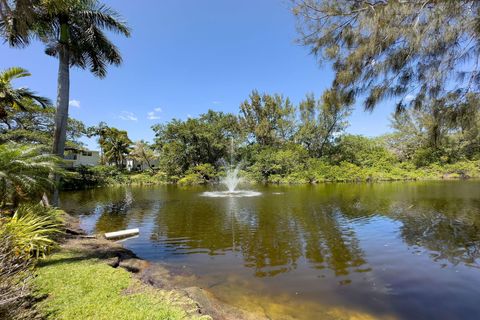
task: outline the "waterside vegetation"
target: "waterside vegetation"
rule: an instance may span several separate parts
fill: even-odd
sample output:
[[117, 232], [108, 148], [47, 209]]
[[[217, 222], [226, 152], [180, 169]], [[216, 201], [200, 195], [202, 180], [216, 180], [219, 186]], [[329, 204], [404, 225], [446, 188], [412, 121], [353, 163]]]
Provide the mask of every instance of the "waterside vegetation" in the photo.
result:
[[[373, 181], [480, 177], [480, 73], [478, 61], [480, 44], [480, 1], [468, 1], [293, 1], [300, 32], [300, 43], [309, 48], [320, 61], [332, 63], [335, 76], [331, 86], [319, 97], [309, 94], [296, 104], [283, 94], [254, 91], [239, 106], [238, 115], [211, 110], [186, 120], [177, 119], [153, 125], [154, 141], [131, 141], [127, 132], [104, 123], [90, 127], [69, 116], [70, 68], [75, 67], [88, 70], [99, 78], [106, 77], [107, 65], [118, 65], [123, 61], [120, 52], [107, 36], [106, 31], [129, 37], [130, 29], [117, 12], [95, 0], [0, 0], [0, 37], [12, 47], [24, 47], [39, 39], [45, 46], [45, 53], [57, 59], [59, 64], [56, 106], [48, 99], [29, 89], [16, 87], [14, 80], [31, 75], [26, 69], [12, 66], [0, 72], [0, 319], [31, 319], [37, 317], [89, 318], [96, 306], [112, 300], [122, 307], [111, 311], [121, 319], [139, 311], [144, 319], [158, 313], [164, 318], [182, 318], [182, 312], [161, 306], [162, 299], [155, 293], [123, 296], [121, 291], [135, 284], [126, 273], [116, 273], [92, 261], [58, 262], [76, 258], [72, 253], [61, 253], [42, 260], [57, 247], [58, 241], [65, 232], [65, 214], [49, 204], [48, 197], [56, 206], [59, 188], [74, 189], [121, 183], [169, 183], [183, 185], [215, 183], [225, 174], [225, 166], [231, 163], [239, 164], [244, 180], [254, 183], [314, 183], [340, 181]], [[391, 133], [374, 138], [348, 134], [349, 117], [357, 101], [362, 101], [366, 110], [372, 110], [382, 101], [392, 106]], [[101, 152], [100, 165], [66, 168], [65, 149], [85, 150], [81, 137], [97, 137]], [[40, 292], [54, 295], [35, 307], [35, 285]], [[110, 295], [106, 285], [113, 285], [116, 290]], [[110, 314], [95, 314], [95, 318], [110, 317]], [[97, 274], [102, 283], [91, 277], [91, 273]], [[40, 260], [43, 264], [40, 268], [34, 269]], [[31, 283], [36, 272], [39, 279]]]
[[[79, 170], [86, 182], [90, 176], [100, 183], [138, 183], [142, 184], [175, 183], [184, 185], [214, 183], [224, 175], [225, 165], [231, 162], [241, 165], [243, 179], [252, 183], [312, 183], [342, 181], [374, 181], [467, 178], [480, 176], [480, 113], [474, 108], [468, 111], [469, 118], [473, 118], [467, 122], [454, 113], [437, 118], [432, 117], [429, 111], [412, 110], [392, 114], [392, 133], [373, 138], [345, 133], [348, 123], [349, 107], [338, 105], [338, 100], [329, 92], [317, 100], [310, 94], [296, 107], [288, 99], [278, 95], [261, 94], [253, 90], [249, 98], [241, 104], [239, 116], [211, 110], [197, 117], [184, 120], [175, 119], [170, 122], [153, 126], [155, 140], [153, 144], [140, 141], [132, 145], [126, 132], [110, 128], [103, 124], [92, 131], [112, 136], [108, 139], [101, 135], [99, 140], [104, 152], [104, 162], [116, 165], [93, 168], [83, 168]], [[123, 163], [117, 159], [134, 158], [140, 163], [149, 163], [144, 172], [122, 173]]]

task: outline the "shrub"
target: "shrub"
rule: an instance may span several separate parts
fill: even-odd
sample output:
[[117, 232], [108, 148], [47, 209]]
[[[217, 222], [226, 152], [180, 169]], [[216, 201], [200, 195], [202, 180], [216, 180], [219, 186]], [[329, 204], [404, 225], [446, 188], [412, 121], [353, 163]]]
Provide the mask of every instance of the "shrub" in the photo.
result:
[[205, 182], [207, 182], [217, 177], [217, 174], [212, 164], [206, 163], [207, 164], [203, 164], [197, 165], [187, 171], [187, 174], [196, 174], [200, 176], [204, 181]]
[[276, 149], [271, 147], [265, 148], [253, 156], [254, 163], [250, 168], [256, 177], [260, 177], [264, 182], [280, 183], [282, 178], [296, 171], [303, 171], [307, 157], [307, 151], [301, 146], [292, 144], [287, 146], [283, 149]]
[[21, 205], [15, 212], [11, 218], [4, 218], [4, 229], [11, 235], [18, 252], [22, 254], [31, 254], [37, 257], [43, 256], [53, 248], [56, 244], [55, 238], [62, 232], [62, 217], [63, 211], [54, 209], [46, 208], [40, 205]]
[[114, 166], [98, 165], [100, 166], [80, 166], [72, 170], [72, 174], [67, 176], [63, 179], [61, 187], [65, 190], [71, 190], [88, 188], [113, 184], [122, 184], [130, 182], [127, 175]]
[[192, 173], [185, 175], [183, 178], [179, 179], [177, 183], [180, 185], [192, 185], [201, 184], [205, 182], [205, 181], [201, 176], [200, 174], [196, 173]]
[[130, 176], [130, 182], [133, 184], [148, 185], [158, 184], [162, 184], [167, 182], [167, 178], [164, 172], [158, 172], [154, 174], [150, 172], [143, 172], [141, 173], [135, 174]]
[[0, 206], [7, 204], [7, 202], [11, 202], [15, 208], [21, 200], [40, 199], [42, 194], [52, 189], [54, 185], [54, 180], [49, 178], [49, 174], [55, 173], [59, 174], [63, 172], [60, 167], [60, 160], [57, 156], [42, 154], [41, 146], [35, 146], [21, 145], [12, 143], [0, 145]]

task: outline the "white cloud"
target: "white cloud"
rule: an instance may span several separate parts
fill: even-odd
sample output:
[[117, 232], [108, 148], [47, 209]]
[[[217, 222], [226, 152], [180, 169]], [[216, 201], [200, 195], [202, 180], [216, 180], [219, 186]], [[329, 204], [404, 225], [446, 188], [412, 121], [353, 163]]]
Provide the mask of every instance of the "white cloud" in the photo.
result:
[[120, 115], [119, 116], [120, 119], [128, 121], [137, 121], [138, 119], [136, 115], [134, 113], [126, 111], [122, 111]]
[[409, 95], [405, 96], [404, 101], [408, 103], [415, 99], [415, 96], [411, 94], [407, 94]]
[[215, 105], [219, 105], [223, 102], [219, 101], [212, 101], [212, 104]]
[[193, 118], [191, 114], [187, 114], [187, 118]]
[[154, 110], [147, 113], [147, 119], [152, 120], [156, 120], [161, 118], [159, 114], [158, 113], [162, 112], [162, 108], [158, 107], [156, 108], [154, 108]]
[[147, 115], [147, 119], [152, 120], [160, 119], [160, 116], [156, 115], [154, 111], [150, 112], [148, 112]]
[[72, 107], [80, 108], [80, 101], [78, 100], [70, 100], [69, 102], [69, 106]]

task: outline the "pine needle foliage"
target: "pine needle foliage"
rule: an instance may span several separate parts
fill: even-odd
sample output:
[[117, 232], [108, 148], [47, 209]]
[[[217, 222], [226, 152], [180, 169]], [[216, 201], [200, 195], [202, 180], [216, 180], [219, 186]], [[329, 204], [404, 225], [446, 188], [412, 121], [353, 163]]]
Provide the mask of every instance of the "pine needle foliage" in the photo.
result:
[[362, 99], [366, 110], [373, 110], [382, 100], [393, 99], [397, 102], [396, 110], [401, 111], [410, 106], [420, 108], [424, 105], [432, 105], [442, 104], [448, 101], [456, 105], [466, 101], [469, 94], [479, 95], [480, 89], [480, 0], [408, 0], [398, 1], [376, 0], [293, 0], [294, 4], [293, 10], [298, 19], [298, 27], [300, 34], [299, 42], [311, 49], [312, 53], [319, 58], [320, 62], [332, 63], [335, 74], [333, 85], [345, 90], [355, 97]]

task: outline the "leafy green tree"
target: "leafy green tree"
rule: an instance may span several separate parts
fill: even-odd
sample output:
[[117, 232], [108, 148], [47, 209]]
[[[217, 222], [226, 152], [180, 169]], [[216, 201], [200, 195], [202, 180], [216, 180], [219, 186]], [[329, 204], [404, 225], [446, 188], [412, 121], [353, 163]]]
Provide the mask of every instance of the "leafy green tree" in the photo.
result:
[[282, 148], [268, 147], [264, 147], [254, 153], [253, 158], [253, 165], [249, 168], [255, 175], [257, 180], [262, 180], [265, 182], [280, 182], [279, 180], [295, 172], [300, 172], [304, 169], [308, 154], [306, 150], [302, 147], [300, 145], [291, 143], [291, 144], [286, 145]]
[[53, 153], [63, 157], [66, 138], [69, 100], [70, 76], [70, 67], [75, 66], [85, 69], [89, 69], [93, 74], [101, 78], [106, 77], [106, 68], [108, 64], [120, 65], [121, 57], [117, 48], [107, 37], [103, 30], [118, 33], [126, 36], [130, 36], [130, 31], [119, 15], [113, 10], [95, 0], [19, 0], [10, 2], [2, 1], [0, 31], [11, 46], [26, 46], [32, 38], [39, 38], [46, 46], [45, 53], [59, 59], [58, 86], [58, 91], [55, 122]]
[[310, 49], [321, 61], [331, 61], [335, 73], [334, 84], [356, 97], [364, 97], [364, 105], [367, 110], [371, 110], [383, 100], [391, 98], [398, 99], [397, 110], [403, 110], [408, 104], [419, 108], [425, 104], [429, 105], [448, 96], [455, 101], [454, 106], [464, 102], [468, 93], [479, 93], [480, 85], [478, 54], [480, 35], [479, 1], [473, 0], [458, 1], [444, 0], [436, 1], [424, 0], [420, 1], [348, 0], [294, 0], [294, 13], [298, 19], [300, 34], [299, 41]]
[[101, 141], [104, 140], [108, 132], [109, 127], [108, 127], [107, 123], [106, 123], [102, 121], [98, 125], [89, 127], [86, 130], [86, 136], [90, 138], [96, 136], [98, 137], [98, 140], [102, 157], [101, 158], [101, 164], [105, 164], [104, 160], [105, 160], [103, 156], [105, 152], [102, 145]]
[[[55, 113], [55, 108], [49, 106], [45, 108], [35, 105], [31, 101], [25, 100], [24, 104], [28, 111], [8, 110], [6, 118], [0, 120], [0, 143], [11, 141], [19, 143], [32, 144], [39, 144], [44, 146], [45, 150], [49, 150], [53, 142], [54, 123]], [[67, 138], [66, 145], [70, 147], [79, 147], [83, 144], [79, 140], [86, 132], [85, 125], [80, 121], [69, 117], [67, 124]]]
[[388, 150], [383, 140], [377, 138], [375, 139], [370, 138], [359, 135], [343, 135], [336, 147], [335, 154], [331, 159], [334, 164], [338, 164], [345, 162], [356, 165], [360, 167], [388, 167], [397, 160], [394, 154]]
[[350, 114], [350, 107], [339, 99], [339, 96], [333, 89], [325, 92], [321, 100], [316, 101], [313, 95], [307, 95], [306, 99], [299, 103], [300, 121], [300, 125], [296, 133], [297, 141], [303, 145], [309, 152], [311, 156], [320, 157], [325, 154], [326, 149], [331, 148], [334, 142], [334, 138], [344, 131], [348, 124], [347, 118]]
[[202, 114], [199, 118], [191, 118], [185, 121], [175, 119], [167, 124], [161, 124], [153, 126], [155, 133], [155, 148], [160, 151], [161, 163], [162, 169], [166, 172], [168, 176], [179, 176], [186, 172], [189, 168], [207, 163], [217, 166], [221, 159], [227, 159], [229, 156], [231, 140], [238, 141], [239, 133], [239, 125], [236, 117], [230, 114], [209, 110], [206, 114]]
[[416, 151], [426, 147], [427, 143], [427, 130], [422, 120], [423, 118], [423, 111], [411, 109], [405, 112], [393, 115], [391, 121], [391, 126], [394, 130], [393, 133], [386, 135], [385, 139], [389, 147], [396, 155], [400, 161], [408, 161], [412, 160]]
[[262, 146], [271, 146], [289, 141], [293, 137], [295, 130], [295, 108], [287, 97], [285, 100], [281, 95], [273, 95], [264, 94], [260, 95], [255, 89], [250, 95], [249, 100], [244, 101], [240, 107], [240, 123], [246, 130], [248, 134], [248, 141], [259, 144]]
[[106, 162], [115, 164], [118, 169], [122, 169], [125, 164], [125, 160], [126, 156], [130, 153], [132, 142], [129, 138], [126, 131], [111, 127], [104, 128], [103, 134], [100, 137], [98, 142], [104, 152], [103, 156]]
[[428, 105], [419, 110], [409, 110], [400, 114], [395, 114], [392, 119], [393, 133], [387, 136], [387, 140], [390, 146], [402, 161], [412, 161], [419, 166], [427, 165], [433, 162], [453, 162], [464, 159], [472, 159], [479, 155], [479, 132], [480, 128], [479, 121], [478, 99], [470, 96], [467, 101], [459, 106], [446, 103], [442, 105]]
[[215, 168], [212, 164], [202, 164], [189, 168], [182, 179], [178, 180], [178, 183], [182, 185], [205, 184], [212, 181], [217, 176]]
[[37, 146], [20, 145], [12, 143], [0, 144], [0, 206], [4, 206], [10, 203], [15, 207], [18, 205], [20, 200], [39, 200], [44, 192], [48, 192], [54, 187], [55, 181], [49, 178], [49, 174], [53, 173], [58, 174], [63, 173], [59, 165], [61, 160], [55, 155], [42, 154], [41, 147]]
[[0, 72], [0, 120], [5, 121], [10, 113], [14, 111], [28, 111], [27, 103], [37, 105], [44, 107], [51, 104], [49, 99], [39, 96], [27, 88], [21, 88], [15, 89], [11, 82], [16, 79], [32, 75], [27, 70], [17, 67], [12, 67]]

